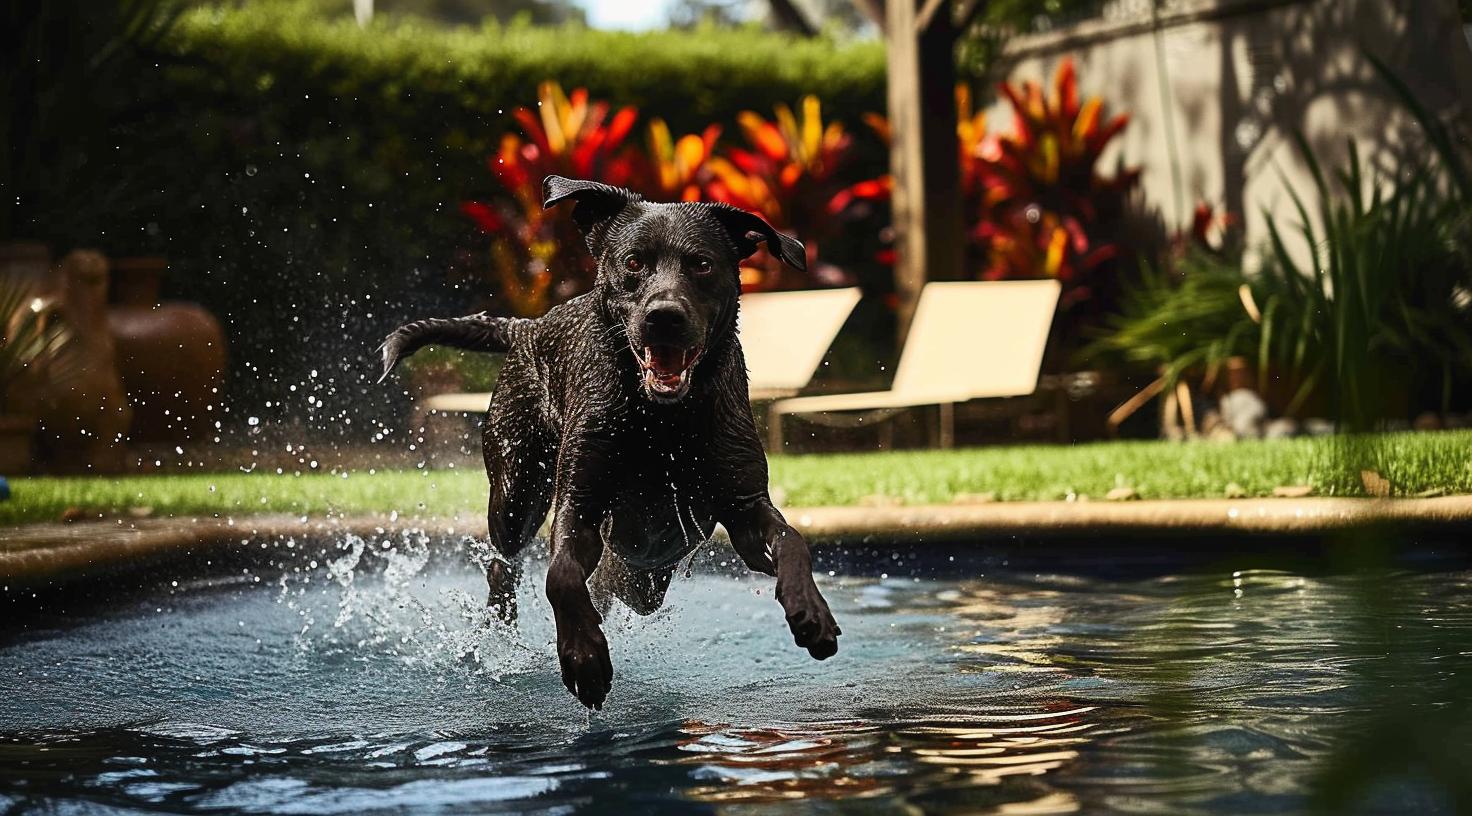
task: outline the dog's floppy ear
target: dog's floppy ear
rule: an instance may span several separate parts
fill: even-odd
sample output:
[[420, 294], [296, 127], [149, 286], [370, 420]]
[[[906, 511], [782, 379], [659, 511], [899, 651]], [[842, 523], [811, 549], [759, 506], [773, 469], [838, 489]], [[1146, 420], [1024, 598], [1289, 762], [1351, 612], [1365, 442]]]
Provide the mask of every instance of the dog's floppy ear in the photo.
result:
[[791, 266], [802, 271], [806, 271], [806, 253], [803, 244], [795, 239], [779, 232], [760, 216], [724, 203], [703, 204], [712, 216], [725, 228], [738, 252], [739, 257], [743, 259], [755, 253], [758, 243], [765, 243], [769, 252]]
[[594, 237], [594, 230], [625, 208], [628, 204], [642, 200], [640, 196], [628, 190], [593, 181], [572, 179], [550, 174], [543, 181], [544, 209], [548, 209], [568, 199], [575, 200], [572, 218], [592, 244]]

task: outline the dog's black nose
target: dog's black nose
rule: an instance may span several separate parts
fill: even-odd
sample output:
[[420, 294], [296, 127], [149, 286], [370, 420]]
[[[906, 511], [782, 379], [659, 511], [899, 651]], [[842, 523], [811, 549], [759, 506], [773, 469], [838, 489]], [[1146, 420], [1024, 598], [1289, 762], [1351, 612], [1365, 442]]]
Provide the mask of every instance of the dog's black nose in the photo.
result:
[[655, 339], [682, 339], [687, 329], [688, 319], [684, 311], [677, 303], [666, 301], [650, 305], [644, 320], [644, 329], [646, 336]]

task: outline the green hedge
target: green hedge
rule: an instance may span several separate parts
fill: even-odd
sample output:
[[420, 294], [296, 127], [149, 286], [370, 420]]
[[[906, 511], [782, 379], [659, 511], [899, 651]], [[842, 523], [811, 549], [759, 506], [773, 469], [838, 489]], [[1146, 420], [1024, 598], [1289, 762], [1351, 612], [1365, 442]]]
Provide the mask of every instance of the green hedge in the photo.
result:
[[105, 158], [128, 191], [125, 205], [106, 214], [104, 235], [67, 235], [56, 242], [103, 246], [112, 253], [155, 252], [169, 255], [174, 271], [166, 293], [200, 300], [223, 317], [232, 346], [231, 396], [263, 418], [300, 415], [289, 387], [328, 361], [342, 361], [326, 406], [313, 408], [311, 421], [329, 427], [353, 401], [383, 394], [360, 380], [379, 336], [398, 321], [415, 314], [468, 307], [480, 295], [466, 253], [480, 242], [456, 209], [458, 202], [490, 192], [485, 159], [518, 105], [535, 105], [537, 83], [550, 78], [616, 104], [638, 105], [642, 121], [659, 114], [680, 134], [720, 120], [735, 137], [735, 114], [818, 93], [830, 115], [861, 132], [860, 113], [884, 108], [884, 54], [880, 43], [840, 44], [825, 39], [801, 40], [753, 31], [637, 34], [519, 26], [448, 30], [401, 22], [376, 23], [361, 31], [350, 19], [324, 20], [298, 4], [254, 3], [242, 7], [193, 9], [143, 62], [136, 92], [112, 126], [113, 151]]
[[[432, 127], [477, 130], [510, 122], [498, 113], [520, 104], [534, 104], [537, 83], [551, 77], [568, 87], [587, 86], [595, 97], [639, 106], [693, 130], [711, 121], [730, 121], [741, 108], [765, 109], [813, 92], [838, 109], [856, 113], [883, 108], [885, 53], [878, 41], [841, 45], [826, 39], [800, 39], [748, 30], [634, 33], [492, 24], [480, 29], [445, 29], [402, 21], [377, 22], [363, 30], [348, 18], [325, 20], [292, 6], [257, 2], [242, 9], [202, 9], [185, 16], [167, 48], [173, 55], [211, 65], [215, 89], [278, 104], [291, 102], [281, 94], [305, 90], [337, 102], [353, 98], [403, 122], [409, 132]], [[423, 120], [425, 104], [459, 110], [452, 118], [436, 122]]]

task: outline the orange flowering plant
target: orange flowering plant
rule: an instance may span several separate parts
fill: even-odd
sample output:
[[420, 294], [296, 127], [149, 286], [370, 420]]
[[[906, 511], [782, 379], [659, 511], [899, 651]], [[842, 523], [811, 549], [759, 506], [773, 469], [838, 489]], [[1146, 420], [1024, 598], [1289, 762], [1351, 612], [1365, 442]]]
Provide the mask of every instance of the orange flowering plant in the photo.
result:
[[722, 130], [718, 124], [709, 125], [699, 134], [688, 134], [676, 140], [672, 138], [669, 128], [661, 118], [655, 118], [649, 123], [647, 141], [647, 167], [635, 187], [640, 188], [659, 201], [697, 201], [702, 199], [704, 185], [709, 177], [706, 168], [714, 153], [716, 141]]
[[[850, 282], [856, 274], [821, 262], [849, 243], [836, 241], [847, 227], [864, 224], [856, 266], [892, 263], [892, 252], [882, 244], [893, 180], [885, 175], [853, 182], [853, 139], [838, 120], [824, 120], [819, 99], [805, 96], [795, 110], [779, 103], [770, 119], [750, 110], [737, 115], [742, 145], [721, 146], [719, 124], [676, 138], [661, 118], [648, 121], [644, 140], [630, 139], [638, 111], [592, 101], [583, 88], [566, 95], [555, 82], [541, 84], [538, 109], [519, 108], [513, 113], [521, 132], [506, 134], [489, 162], [500, 192], [493, 200], [465, 202], [460, 209], [490, 236], [493, 283], [515, 314], [537, 314], [589, 285], [594, 269], [584, 253], [569, 251], [581, 241], [566, 212], [541, 210], [540, 180], [550, 172], [628, 187], [659, 201], [714, 200], [752, 211], [807, 244], [809, 273], [803, 278], [760, 252], [742, 266], [743, 289], [765, 289]], [[1063, 59], [1049, 89], [1033, 83], [999, 85], [1014, 113], [1011, 133], [992, 136], [966, 85], [956, 87], [958, 160], [972, 274], [983, 279], [1056, 277], [1063, 283], [1068, 307], [1113, 287], [1098, 271], [1122, 252], [1120, 234], [1129, 192], [1138, 184], [1139, 170], [1120, 168], [1110, 175], [1098, 170], [1103, 151], [1128, 124], [1128, 116], [1107, 116], [1100, 98], [1080, 99], [1074, 63]], [[864, 118], [881, 140], [888, 141], [889, 122], [871, 113]]]

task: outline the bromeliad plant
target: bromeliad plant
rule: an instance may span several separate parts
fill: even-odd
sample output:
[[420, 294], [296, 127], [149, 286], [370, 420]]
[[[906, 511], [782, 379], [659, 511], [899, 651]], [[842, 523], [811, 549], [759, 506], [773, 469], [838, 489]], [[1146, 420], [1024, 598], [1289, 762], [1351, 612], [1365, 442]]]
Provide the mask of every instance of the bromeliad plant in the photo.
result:
[[557, 83], [548, 81], [538, 86], [539, 109], [518, 108], [512, 113], [523, 133], [503, 135], [498, 151], [487, 160], [502, 195], [488, 201], [463, 202], [460, 210], [489, 236], [493, 284], [515, 314], [527, 316], [543, 314], [564, 288], [566, 295], [584, 289], [592, 279], [592, 262], [584, 253], [574, 251], [582, 240], [566, 209], [543, 210], [540, 184], [546, 175], [557, 174], [577, 178], [594, 178], [625, 187], [636, 177], [637, 158], [625, 143], [638, 115], [632, 106], [612, 111], [607, 103], [590, 101], [585, 88], [566, 95]]
[[[628, 139], [638, 111], [623, 107], [610, 115], [607, 103], [591, 102], [583, 87], [565, 95], [555, 82], [543, 82], [537, 91], [539, 110], [517, 109], [514, 113], [522, 133], [505, 135], [489, 163], [501, 193], [495, 199], [461, 203], [461, 211], [489, 236], [494, 284], [515, 314], [540, 315], [552, 302], [585, 288], [593, 271], [583, 253], [565, 250], [582, 242], [566, 211], [542, 211], [542, 178], [550, 174], [597, 180], [636, 191], [655, 200], [718, 200], [764, 215], [774, 226], [804, 238], [812, 271], [819, 241], [838, 232], [839, 220], [831, 215], [826, 203], [840, 186], [836, 172], [845, 163], [851, 140], [837, 121], [824, 125], [817, 97], [804, 97], [799, 116], [780, 104], [772, 122], [749, 110], [737, 116], [747, 146], [717, 150], [720, 124], [676, 139], [662, 119], [650, 119], [642, 151]], [[784, 266], [766, 257], [763, 250], [741, 267], [745, 289], [770, 289], [778, 285]]]
[[[566, 215], [541, 211], [539, 180], [550, 172], [628, 187], [658, 200], [715, 200], [759, 213], [777, 228], [803, 239], [809, 254], [810, 280], [794, 281], [785, 267], [759, 252], [742, 267], [744, 289], [767, 289], [794, 283], [836, 283], [848, 278], [821, 263], [824, 243], [838, 236], [861, 202], [870, 205], [862, 218], [882, 217], [892, 194], [892, 180], [886, 175], [853, 184], [841, 177], [852, 161], [853, 139], [839, 121], [824, 122], [818, 98], [805, 96], [796, 110], [778, 104], [771, 119], [747, 110], [737, 116], [744, 145], [718, 148], [719, 125], [675, 139], [661, 119], [650, 120], [644, 151], [625, 142], [638, 114], [630, 107], [609, 115], [609, 105], [590, 102], [584, 89], [566, 96], [554, 82], [541, 85], [539, 111], [516, 110], [522, 134], [507, 134], [490, 164], [504, 195], [491, 202], [467, 202], [461, 209], [489, 234], [497, 287], [516, 314], [538, 314], [555, 300], [584, 288], [591, 270], [582, 254], [559, 249], [578, 245], [576, 231]], [[1109, 178], [1096, 171], [1100, 154], [1128, 122], [1125, 116], [1106, 118], [1100, 99], [1080, 100], [1072, 61], [1064, 60], [1048, 96], [1037, 85], [1001, 86], [1016, 111], [1014, 134], [988, 137], [985, 115], [974, 108], [969, 87], [957, 86], [958, 144], [963, 199], [975, 276], [990, 279], [1055, 277], [1063, 282], [1068, 305], [1086, 299], [1099, 288], [1095, 271], [1120, 253], [1116, 235], [1128, 191], [1137, 183], [1138, 170], [1121, 170]], [[873, 113], [865, 119], [882, 139], [888, 139], [889, 124]], [[889, 252], [878, 245], [860, 253], [860, 262], [873, 254], [883, 264]]]
[[723, 128], [716, 124], [709, 125], [699, 134], [688, 134], [676, 140], [672, 138], [669, 128], [661, 118], [653, 118], [648, 126], [647, 145], [647, 167], [634, 187], [660, 201], [699, 201], [710, 176], [706, 166], [713, 156], [716, 142]]
[[[1063, 283], [1065, 307], [1089, 299], [1101, 285], [1094, 273], [1121, 254], [1119, 235], [1129, 193], [1138, 184], [1139, 169], [1119, 169], [1111, 177], [1099, 173], [1100, 155], [1129, 122], [1126, 114], [1109, 118], [1099, 97], [1080, 101], [1073, 61], [1062, 60], [1050, 94], [1031, 82], [1018, 88], [1003, 82], [999, 88], [1015, 110], [1011, 134], [987, 135], [985, 114], [974, 112], [969, 87], [957, 85], [959, 164], [963, 207], [968, 216], [969, 261], [977, 277], [988, 280], [1053, 277]], [[892, 180], [888, 175], [853, 185], [830, 200], [830, 209], [838, 211], [858, 201], [887, 202], [892, 194]], [[882, 116], [870, 113], [865, 120], [887, 142], [890, 123]]]
[[1108, 117], [1100, 97], [1080, 101], [1073, 60], [1064, 58], [1055, 77], [1051, 94], [1029, 81], [1018, 88], [1005, 82], [998, 86], [1014, 110], [1013, 133], [984, 140], [977, 168], [985, 192], [980, 216], [971, 234], [987, 261], [979, 276], [988, 280], [1047, 277], [1057, 278], [1063, 285], [1065, 306], [1089, 299], [1100, 285], [1095, 272], [1122, 253], [1118, 235], [1129, 192], [1138, 184], [1139, 169], [1118, 168], [1113, 175], [1103, 175], [1097, 166], [1104, 149], [1128, 125], [1128, 114]]
[[[747, 148], [731, 147], [709, 160], [710, 179], [703, 189], [708, 198], [761, 214], [777, 229], [799, 236], [807, 247], [809, 268], [814, 270], [823, 240], [833, 237], [839, 223], [827, 203], [845, 187], [839, 174], [849, 158], [852, 139], [839, 121], [822, 122], [820, 100], [810, 94], [802, 99], [797, 116], [785, 105], [776, 105], [773, 121], [747, 110], [737, 116]], [[743, 265], [743, 288], [775, 288], [785, 267], [762, 251]]]
[[[748, 147], [716, 150], [722, 127], [713, 124], [696, 133], [675, 138], [662, 118], [650, 119], [642, 151], [628, 139], [638, 114], [631, 106], [612, 112], [608, 104], [590, 101], [585, 88], [565, 95], [554, 81], [540, 85], [538, 111], [520, 108], [513, 113], [522, 133], [506, 135], [488, 163], [497, 181], [498, 195], [488, 200], [464, 202], [460, 208], [489, 238], [493, 285], [515, 314], [537, 315], [555, 302], [587, 287], [593, 268], [584, 253], [567, 251], [582, 242], [566, 211], [541, 209], [540, 180], [549, 174], [591, 179], [629, 188], [657, 201], [720, 200], [764, 215], [771, 223], [804, 238], [812, 262], [819, 238], [835, 231], [823, 205], [837, 186], [835, 170], [843, 164], [850, 141], [839, 123], [822, 124], [817, 98], [803, 99], [800, 118], [780, 105], [772, 122], [750, 111], [738, 116]], [[761, 253], [743, 265], [743, 285], [749, 288], [775, 288], [782, 263], [764, 263]]]

